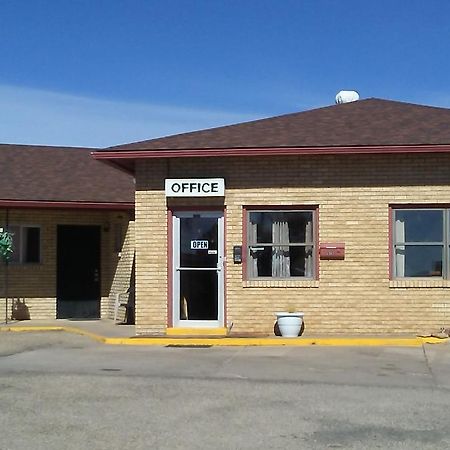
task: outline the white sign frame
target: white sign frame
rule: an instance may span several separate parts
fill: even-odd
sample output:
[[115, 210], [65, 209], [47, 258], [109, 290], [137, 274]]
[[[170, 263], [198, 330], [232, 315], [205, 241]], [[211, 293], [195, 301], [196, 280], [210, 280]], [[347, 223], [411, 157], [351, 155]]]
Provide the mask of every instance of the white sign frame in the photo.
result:
[[180, 179], [165, 179], [165, 193], [166, 197], [221, 197], [225, 196], [225, 182], [224, 178], [191, 178], [187, 179], [184, 178]]

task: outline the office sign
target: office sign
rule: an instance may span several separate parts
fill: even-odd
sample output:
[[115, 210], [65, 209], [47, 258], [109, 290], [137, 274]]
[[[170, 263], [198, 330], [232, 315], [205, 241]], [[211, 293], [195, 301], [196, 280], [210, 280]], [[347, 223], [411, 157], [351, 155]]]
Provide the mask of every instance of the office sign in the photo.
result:
[[223, 178], [209, 178], [205, 179], [165, 179], [165, 193], [166, 197], [220, 197], [225, 195], [225, 183]]

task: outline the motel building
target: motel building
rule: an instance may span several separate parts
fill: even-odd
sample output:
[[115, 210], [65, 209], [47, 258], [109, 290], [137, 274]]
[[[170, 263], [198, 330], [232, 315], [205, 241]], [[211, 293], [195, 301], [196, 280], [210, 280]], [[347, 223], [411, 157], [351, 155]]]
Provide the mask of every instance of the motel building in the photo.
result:
[[[4, 261], [0, 259], [0, 321], [35, 319], [39, 320], [62, 319], [91, 319], [113, 317], [116, 296], [130, 289], [133, 269], [134, 251], [134, 181], [131, 175], [93, 159], [90, 153], [95, 149], [1, 144], [0, 149], [0, 231], [5, 230], [13, 235], [13, 255], [7, 266]], [[121, 308], [119, 319], [123, 319], [124, 308]]]
[[277, 117], [117, 146], [93, 152], [92, 157], [130, 173], [135, 179], [136, 331], [138, 335], [195, 334], [270, 335], [274, 333], [275, 312], [291, 309], [304, 313], [305, 334], [375, 334], [426, 333], [449, 325], [450, 315], [450, 110], [371, 98]]

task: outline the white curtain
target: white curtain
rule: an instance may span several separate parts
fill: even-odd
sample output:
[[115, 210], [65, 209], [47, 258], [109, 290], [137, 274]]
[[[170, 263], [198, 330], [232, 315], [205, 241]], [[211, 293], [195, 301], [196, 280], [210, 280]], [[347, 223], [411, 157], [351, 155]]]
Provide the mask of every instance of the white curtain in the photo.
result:
[[[312, 277], [313, 273], [313, 246], [305, 246], [305, 277]], [[313, 227], [312, 220], [309, 220], [306, 225], [305, 230], [305, 243], [313, 243]]]
[[283, 219], [283, 214], [277, 214], [273, 216], [272, 235], [272, 241], [274, 245], [272, 256], [272, 277], [290, 277], [290, 264], [289, 247], [288, 245], [280, 246], [277, 244], [284, 243], [289, 243], [289, 225], [287, 221]]
[[[258, 275], [257, 254], [252, 251], [252, 247], [250, 247], [249, 259], [248, 264], [248, 274], [250, 278], [256, 278]], [[256, 244], [257, 240], [257, 224], [249, 221], [248, 226], [248, 238], [250, 243]]]
[[[396, 266], [395, 275], [398, 277], [405, 277], [405, 245], [396, 245], [395, 250], [395, 268]], [[405, 222], [397, 219], [395, 222], [395, 243], [405, 243]]]

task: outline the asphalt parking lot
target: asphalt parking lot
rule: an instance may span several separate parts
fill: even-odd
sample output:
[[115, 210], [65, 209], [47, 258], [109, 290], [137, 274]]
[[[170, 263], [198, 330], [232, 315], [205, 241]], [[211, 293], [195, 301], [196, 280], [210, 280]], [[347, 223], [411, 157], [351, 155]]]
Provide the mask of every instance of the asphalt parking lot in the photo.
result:
[[450, 346], [446, 344], [414, 348], [374, 347], [226, 347], [186, 348], [109, 346], [92, 341], [85, 337], [56, 332], [50, 333], [4, 333], [0, 334], [0, 449], [150, 449], [297, 449], [356, 448], [433, 449], [450, 447]]

